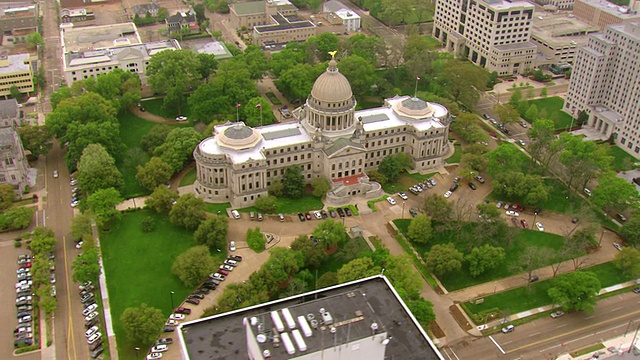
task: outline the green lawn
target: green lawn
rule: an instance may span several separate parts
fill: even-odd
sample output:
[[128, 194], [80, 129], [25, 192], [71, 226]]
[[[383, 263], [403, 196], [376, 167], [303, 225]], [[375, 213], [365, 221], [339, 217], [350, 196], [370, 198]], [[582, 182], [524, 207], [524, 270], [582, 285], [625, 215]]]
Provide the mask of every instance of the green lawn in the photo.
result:
[[619, 147], [614, 145], [610, 145], [609, 149], [610, 149], [609, 153], [613, 158], [613, 169], [619, 171], [626, 171], [638, 168], [636, 164], [638, 160], [637, 160], [631, 155]]
[[186, 173], [182, 179], [181, 180], [179, 186], [186, 186], [191, 185], [195, 182], [197, 173], [195, 167], [193, 169]]
[[[536, 105], [540, 113], [544, 109], [547, 115], [547, 118], [554, 120], [556, 130], [565, 130], [571, 126], [572, 116], [562, 111], [564, 104], [564, 100], [559, 97], [547, 97], [545, 98], [535, 99], [529, 101], [529, 104], [536, 104]], [[523, 116], [526, 120], [531, 121], [524, 116]]]
[[459, 163], [461, 159], [462, 153], [462, 147], [460, 144], [456, 143], [454, 144], [455, 150], [452, 156], [446, 159], [446, 163], [450, 164]]
[[[308, 194], [299, 199], [294, 199], [283, 197], [277, 197], [275, 211], [271, 212], [273, 214], [292, 214], [302, 212], [304, 213], [309, 211], [322, 209], [324, 205], [321, 199], [309, 194]], [[242, 208], [237, 210], [244, 213], [253, 212], [261, 212], [252, 205], [251, 207]]]
[[[518, 272], [513, 269], [519, 262], [520, 257], [528, 246], [550, 249], [557, 252], [562, 246], [563, 238], [559, 235], [531, 230], [522, 229], [515, 234], [511, 242], [511, 245], [505, 248], [505, 261], [499, 266], [475, 278], [470, 275], [466, 263], [461, 271], [438, 278], [449, 292], [514, 275]], [[433, 245], [440, 244], [453, 243], [459, 251], [466, 254], [469, 250], [467, 239], [474, 233], [481, 230], [481, 225], [477, 223], [466, 223], [461, 230], [467, 235], [459, 237], [451, 230], [437, 231], [438, 225], [434, 225], [434, 235], [428, 244], [411, 243], [423, 258]], [[393, 221], [401, 232], [406, 233], [411, 219], [398, 219]], [[542, 265], [549, 265], [551, 261]]]
[[[537, 205], [544, 211], [549, 211], [566, 214], [578, 214], [582, 206], [588, 206], [583, 198], [571, 195], [567, 192], [567, 188], [563, 183], [556, 179], [547, 178], [543, 180], [549, 191], [549, 198], [544, 202]], [[523, 203], [522, 199], [506, 197], [493, 192], [487, 196], [487, 200], [497, 201], [518, 202]]]
[[214, 214], [218, 214], [218, 213], [227, 215], [226, 214], [226, 209], [231, 207], [230, 203], [226, 202], [228, 203], [205, 203], [206, 209], [209, 212]]
[[124, 179], [124, 188], [122, 194], [124, 198], [130, 198], [150, 194], [148, 190], [141, 186], [135, 177], [136, 173], [136, 166], [143, 165], [149, 160], [149, 156], [139, 147], [140, 139], [149, 132], [152, 127], [157, 124], [144, 120], [130, 113], [119, 116], [121, 138], [127, 149], [125, 156], [118, 165], [118, 167], [122, 174]]
[[[121, 315], [126, 308], [138, 306], [142, 303], [161, 310], [167, 317], [171, 311], [171, 301], [170, 292], [173, 291], [173, 305], [177, 307], [192, 290], [185, 287], [169, 270], [176, 256], [195, 245], [192, 232], [173, 226], [166, 217], [149, 211], [142, 210], [135, 212], [124, 213], [121, 219], [114, 222], [108, 233], [101, 234], [101, 249], [110, 300], [111, 313], [117, 338], [120, 358], [127, 359], [134, 359], [134, 346], [141, 346], [146, 349], [149, 344], [134, 344], [127, 337], [119, 321]], [[147, 233], [142, 231], [140, 224], [147, 215], [155, 218], [155, 230]]]
[[179, 115], [184, 115], [188, 117], [190, 116], [189, 109], [186, 100], [183, 106], [182, 114], [178, 114], [176, 109], [171, 111], [167, 111], [162, 108], [163, 101], [162, 97], [157, 99], [153, 99], [149, 100], [141, 101], [142, 106], [146, 109], [146, 111], [152, 114], [166, 118], [173, 119]]
[[[548, 305], [551, 301], [546, 291], [553, 285], [553, 279], [532, 283], [530, 287], [523, 287], [505, 291], [497, 294], [484, 297], [484, 302], [481, 304], [465, 303], [464, 307], [474, 314], [481, 314], [498, 309], [509, 314], [513, 314], [542, 306]], [[602, 288], [610, 286], [630, 280], [630, 277], [625, 277], [615, 266], [612, 262], [608, 262], [581, 270], [593, 272], [600, 280]]]

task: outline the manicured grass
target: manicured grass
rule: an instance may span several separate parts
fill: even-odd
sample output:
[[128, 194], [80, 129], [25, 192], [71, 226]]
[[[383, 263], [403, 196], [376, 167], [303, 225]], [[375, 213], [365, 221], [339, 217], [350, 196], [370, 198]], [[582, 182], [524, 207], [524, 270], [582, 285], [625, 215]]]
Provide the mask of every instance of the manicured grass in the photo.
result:
[[207, 203], [205, 204], [206, 208], [207, 211], [211, 213], [216, 214], [226, 215], [226, 209], [231, 207], [230, 203], [226, 202], [228, 203]]
[[150, 193], [147, 189], [141, 186], [136, 178], [136, 167], [139, 165], [144, 165], [150, 158], [139, 146], [141, 138], [149, 132], [152, 127], [157, 124], [144, 120], [130, 113], [119, 116], [121, 138], [128, 150], [124, 154], [124, 158], [119, 162], [118, 167], [123, 176], [124, 182], [124, 187], [122, 194], [124, 198], [130, 198], [138, 196], [146, 195]]
[[[533, 208], [539, 207], [544, 211], [550, 211], [565, 214], [578, 214], [582, 206], [588, 206], [583, 198], [575, 196], [574, 194], [569, 195], [567, 188], [563, 183], [556, 179], [547, 178], [543, 180], [549, 191], [549, 196], [547, 200], [540, 204], [529, 206]], [[522, 199], [516, 198], [508, 198], [493, 192], [487, 196], [486, 200], [501, 201], [506, 201], [511, 203], [516, 202], [523, 203]]]
[[452, 156], [446, 159], [445, 161], [450, 164], [459, 163], [461, 159], [462, 153], [462, 147], [460, 144], [456, 143], [454, 146], [455, 150]]
[[197, 173], [195, 168], [193, 168], [193, 169], [186, 173], [182, 179], [181, 180], [179, 186], [186, 186], [191, 185], [195, 182]]
[[265, 95], [273, 105], [279, 105], [283, 104], [281, 102], [276, 96], [273, 92], [267, 92]]
[[[307, 194], [298, 199], [292, 199], [284, 197], [277, 197], [275, 211], [269, 213], [272, 214], [292, 214], [301, 212], [305, 213], [309, 211], [318, 210], [322, 209], [324, 205], [322, 200], [312, 195]], [[253, 206], [251, 207], [236, 209], [240, 212], [248, 213], [249, 212], [261, 212]]]
[[[505, 248], [505, 261], [497, 267], [474, 278], [469, 272], [466, 263], [461, 271], [441, 277], [440, 280], [448, 291], [452, 291], [514, 275], [518, 272], [514, 270], [519, 262], [527, 247], [547, 248], [555, 252], [561, 248], [563, 241], [562, 237], [554, 234], [525, 229], [520, 229], [513, 237], [510, 245]], [[458, 237], [453, 230], [438, 230], [439, 226], [435, 223], [433, 238], [426, 244], [412, 243], [413, 246], [423, 258], [433, 245], [440, 244], [453, 243], [459, 251], [465, 254], [470, 250], [467, 241], [475, 233], [482, 230], [482, 225], [477, 223], [465, 223], [461, 230], [466, 235]], [[412, 219], [398, 219], [393, 221], [402, 233], [406, 232]], [[548, 261], [540, 266], [550, 265], [552, 261]]]
[[175, 119], [176, 116], [181, 115], [190, 116], [188, 105], [186, 101], [183, 105], [182, 114], [178, 114], [177, 109], [172, 109], [172, 111], [167, 111], [162, 108], [163, 101], [162, 97], [158, 99], [153, 99], [142, 101], [141, 100], [141, 104], [146, 110], [148, 112], [155, 115], [170, 119]]
[[[134, 346], [146, 345], [141, 347], [146, 349], [148, 344], [135, 344], [129, 340], [120, 322], [120, 317], [126, 308], [139, 306], [142, 302], [151, 307], [159, 309], [168, 317], [171, 311], [171, 301], [170, 292], [173, 291], [173, 306], [178, 306], [193, 289], [186, 288], [170, 271], [171, 266], [178, 255], [196, 244], [192, 232], [173, 226], [166, 216], [156, 214], [150, 211], [141, 210], [134, 212], [124, 213], [121, 219], [114, 222], [107, 233], [101, 234], [101, 249], [110, 300], [111, 314], [117, 339], [120, 358], [134, 359]], [[155, 218], [155, 230], [147, 233], [142, 231], [141, 222], [147, 216]]]
[[[572, 118], [570, 115], [562, 111], [564, 104], [564, 100], [559, 97], [548, 97], [546, 98], [535, 99], [529, 101], [529, 104], [536, 104], [539, 113], [544, 109], [546, 113], [548, 118], [554, 121], [556, 130], [565, 130], [571, 126]], [[531, 121], [531, 119], [527, 119], [526, 116], [523, 116], [526, 120]]]
[[619, 147], [612, 144], [609, 148], [609, 153], [613, 158], [613, 169], [620, 171], [626, 171], [638, 168], [640, 166], [634, 165], [639, 161]]

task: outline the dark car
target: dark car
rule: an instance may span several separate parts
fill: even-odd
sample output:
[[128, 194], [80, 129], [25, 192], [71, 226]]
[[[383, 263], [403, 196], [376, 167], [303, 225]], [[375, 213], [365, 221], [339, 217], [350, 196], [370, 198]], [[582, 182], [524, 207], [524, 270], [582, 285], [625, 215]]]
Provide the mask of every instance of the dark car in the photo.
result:
[[323, 219], [327, 219], [328, 217], [328, 215], [326, 211], [325, 210], [321, 210], [321, 215]]
[[238, 255], [230, 255], [226, 258], [232, 260], [239, 262], [242, 261], [242, 256]]
[[199, 305], [199, 300], [191, 298], [187, 298], [185, 301], [185, 302], [195, 305]]
[[204, 299], [205, 296], [203, 294], [193, 293], [189, 295], [189, 298]]
[[312, 217], [310, 213], [308, 212], [305, 214], [306, 220], [312, 220]]
[[102, 345], [103, 343], [103, 339], [101, 338], [89, 346], [89, 349], [92, 351], [96, 349]]
[[92, 359], [95, 359], [102, 354], [104, 350], [103, 347], [98, 347], [98, 348], [92, 351], [91, 351], [90, 355]]
[[409, 211], [412, 217], [417, 217], [418, 213], [417, 209], [412, 207]]
[[476, 190], [477, 188], [475, 184], [471, 182], [469, 184], [468, 182], [468, 186], [473, 190]]
[[80, 299], [82, 303], [85, 303], [94, 298], [94, 294], [92, 293], [88, 293], [84, 295]]
[[353, 214], [352, 210], [348, 207], [346, 207], [345, 206], [344, 211], [347, 216], [352, 216]]
[[536, 275], [531, 275], [531, 278], [530, 276], [529, 281], [530, 283], [535, 282], [539, 280], [539, 277]]
[[155, 342], [155, 345], [166, 345], [174, 343], [172, 338], [161, 338]]
[[166, 332], [173, 332], [175, 331], [175, 327], [170, 325], [166, 325], [163, 327], [163, 331]]
[[174, 313], [183, 314], [187, 315], [191, 314], [191, 310], [192, 309], [183, 307], [179, 307], [174, 309]]
[[639, 294], [640, 294], [640, 287], [635, 287], [633, 290], [634, 293]]
[[459, 186], [457, 183], [455, 183], [450, 187], [449, 191], [454, 192], [456, 191]]
[[335, 218], [336, 216], [336, 214], [334, 210], [329, 210], [329, 214], [331, 218]]
[[298, 213], [297, 215], [301, 222], [304, 222], [305, 220], [305, 215], [302, 213]]
[[142, 112], [145, 112], [147, 110], [143, 107], [141, 107], [138, 109]]
[[97, 317], [85, 323], [85, 328], [88, 329], [94, 326], [98, 323], [98, 319]]
[[223, 275], [228, 276], [229, 274], [229, 272], [228, 271], [223, 269], [219, 269], [217, 272]]
[[529, 227], [528, 223], [525, 219], [521, 219], [520, 221], [523, 228], [528, 229], [529, 229]]
[[210, 278], [210, 279], [207, 280], [207, 282], [213, 284], [217, 286], [220, 284], [220, 280]]
[[198, 288], [194, 293], [195, 294], [201, 294], [205, 295], [210, 293], [211, 290], [208, 288], [203, 286], [203, 287]]
[[345, 216], [344, 210], [341, 208], [337, 208], [336, 210], [338, 214], [341, 217], [339, 218], [344, 218]]

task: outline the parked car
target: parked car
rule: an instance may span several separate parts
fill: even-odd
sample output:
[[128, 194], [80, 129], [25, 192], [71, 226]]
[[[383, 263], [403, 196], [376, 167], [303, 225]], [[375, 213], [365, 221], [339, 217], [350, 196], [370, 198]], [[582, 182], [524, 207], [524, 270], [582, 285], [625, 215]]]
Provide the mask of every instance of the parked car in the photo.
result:
[[103, 339], [101, 338], [94, 342], [94, 343], [89, 345], [89, 349], [92, 351], [95, 350], [100, 347], [103, 343]]
[[199, 303], [200, 303], [198, 299], [188, 298], [184, 301], [187, 303], [189, 303], [195, 305], [199, 305]]
[[177, 121], [184, 121], [188, 120], [186, 116], [181, 115], [179, 116], [178, 116], [174, 119]]
[[586, 195], [590, 197], [591, 195], [592, 197], [592, 193], [591, 190], [585, 187], [583, 190]]
[[340, 218], [344, 218], [345, 216], [344, 210], [341, 208], [336, 208], [336, 210]]
[[535, 282], [539, 280], [539, 276], [537, 275], [531, 275], [528, 281], [531, 282], [529, 283]]
[[308, 211], [305, 215], [306, 220], [312, 220], [312, 217], [310, 213]]
[[98, 306], [97, 304], [92, 304], [83, 310], [82, 314], [83, 316], [87, 316], [92, 312], [96, 310]]
[[95, 310], [94, 312], [92, 312], [88, 315], [85, 317], [85, 321], [90, 321], [94, 319], [98, 316], [98, 314]]
[[163, 331], [166, 332], [173, 332], [175, 331], [175, 327], [170, 325], [166, 325], [163, 327]]
[[503, 204], [501, 201], [499, 201], [496, 203], [496, 207], [499, 209], [502, 208]]
[[485, 179], [481, 176], [480, 175], [476, 175], [474, 178], [480, 183], [483, 184], [485, 183]]
[[93, 293], [88, 293], [84, 295], [80, 299], [82, 303], [85, 303], [95, 297]]
[[623, 247], [622, 246], [622, 245], [616, 242], [614, 242], [613, 245], [614, 247], [620, 251], [621, 251]]
[[98, 326], [92, 326], [92, 327], [85, 331], [85, 335], [88, 339], [90, 337], [97, 332], [98, 332], [99, 328]]
[[232, 217], [237, 220], [241, 218], [241, 217], [240, 213], [236, 210], [232, 210], [231, 213]]
[[452, 193], [451, 191], [447, 191], [444, 195], [445, 198], [449, 198], [452, 194]]
[[238, 255], [230, 255], [226, 258], [229, 260], [232, 260], [236, 262], [236, 266], [237, 264], [237, 262], [241, 262], [242, 260], [242, 256]]
[[165, 325], [176, 326], [179, 324], [176, 320], [170, 319], [168, 319], [165, 324]]
[[616, 213], [616, 216], [620, 221], [625, 222], [627, 221], [627, 218], [622, 214], [618, 213], [617, 215]]
[[528, 229], [529, 229], [529, 226], [527, 220], [523, 219], [520, 220], [520, 221], [522, 225], [523, 228]]
[[90, 321], [85, 323], [85, 329], [88, 329], [98, 324], [98, 318], [95, 318], [91, 320]]
[[418, 210], [417, 209], [412, 207], [412, 208], [409, 209], [409, 212], [413, 218], [417, 217], [418, 213]]
[[640, 287], [634, 287], [632, 291], [637, 294], [640, 294]]
[[235, 260], [229, 258], [225, 260], [224, 261], [223, 263], [227, 265], [233, 266], [235, 266], [233, 267], [238, 266], [238, 262]]
[[408, 195], [407, 197], [406, 193], [402, 192], [399, 192], [398, 195], [401, 199], [406, 200], [408, 200]]
[[216, 272], [217, 273], [215, 273], [210, 276], [214, 279], [217, 279], [223, 281], [227, 278], [225, 276], [221, 274]]
[[326, 210], [321, 210], [320, 212], [323, 219], [327, 219], [328, 218], [328, 214]]
[[509, 325], [507, 326], [502, 328], [502, 332], [505, 333], [513, 332], [515, 330], [515, 326], [513, 325]]
[[450, 187], [449, 191], [451, 192], [455, 192], [459, 186], [457, 183], [455, 183]]
[[174, 313], [180, 314], [184, 314], [186, 315], [191, 314], [191, 310], [192, 309], [183, 307], [179, 307], [174, 309]]
[[314, 213], [313, 213], [316, 219], [318, 220], [322, 220], [322, 213], [321, 215], [320, 211], [314, 211]]
[[157, 345], [151, 348], [151, 351], [152, 353], [165, 352], [168, 350], [168, 346], [164, 344], [159, 344], [161, 345]]
[[394, 199], [391, 197], [387, 197], [386, 200], [390, 203], [388, 204], [395, 205], [396, 205], [396, 203], [395, 199]]
[[92, 344], [99, 340], [101, 338], [101, 334], [100, 332], [96, 332], [87, 339], [88, 344]]
[[302, 213], [298, 213], [297, 215], [300, 221], [303, 222], [306, 220], [304, 214]]
[[86, 288], [91, 287], [91, 289], [93, 289], [92, 282], [90, 281], [88, 281], [79, 286], [79, 291], [85, 290]]
[[510, 210], [509, 210], [505, 212], [507, 216], [518, 217], [520, 214], [518, 212]]
[[185, 315], [184, 314], [174, 313], [175, 314], [171, 314], [169, 318], [170, 319], [177, 321], [181, 321], [185, 319]]
[[151, 353], [147, 355], [146, 359], [149, 360], [153, 360], [162, 358], [162, 353]]
[[96, 359], [97, 358], [102, 354], [104, 350], [102, 346], [98, 347], [92, 351], [91, 351], [90, 355], [92, 359]]
[[556, 318], [558, 318], [566, 314], [564, 313], [566, 312], [560, 311], [555, 311], [550, 314], [551, 317], [555, 319]]
[[159, 345], [164, 344], [166, 345], [174, 343], [172, 338], [161, 338], [155, 342], [155, 345]]
[[229, 250], [232, 251], [236, 251], [236, 248], [235, 241], [230, 241]]
[[544, 231], [544, 227], [543, 226], [540, 222], [536, 222], [535, 224], [537, 229], [540, 231]]
[[353, 214], [352, 209], [348, 207], [344, 207], [344, 211], [347, 216], [352, 216]]
[[475, 184], [471, 182], [469, 182], [468, 185], [472, 190], [476, 190], [477, 188]]
[[336, 216], [336, 212], [333, 210], [329, 210], [329, 215], [331, 218], [335, 218]]

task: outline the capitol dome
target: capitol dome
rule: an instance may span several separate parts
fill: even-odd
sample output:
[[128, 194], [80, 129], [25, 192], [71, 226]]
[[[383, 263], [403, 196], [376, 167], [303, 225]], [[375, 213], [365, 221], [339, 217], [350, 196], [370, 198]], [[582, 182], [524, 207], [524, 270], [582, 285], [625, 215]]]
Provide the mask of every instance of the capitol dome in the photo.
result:
[[320, 102], [335, 103], [349, 101], [353, 95], [351, 87], [349, 82], [345, 76], [339, 72], [335, 59], [331, 59], [327, 70], [317, 78], [311, 91], [311, 97]]

